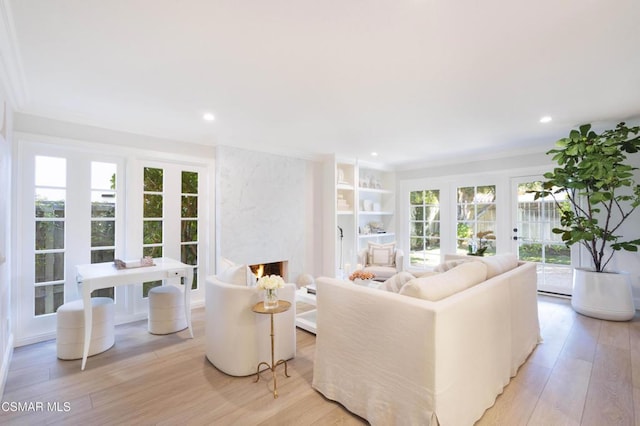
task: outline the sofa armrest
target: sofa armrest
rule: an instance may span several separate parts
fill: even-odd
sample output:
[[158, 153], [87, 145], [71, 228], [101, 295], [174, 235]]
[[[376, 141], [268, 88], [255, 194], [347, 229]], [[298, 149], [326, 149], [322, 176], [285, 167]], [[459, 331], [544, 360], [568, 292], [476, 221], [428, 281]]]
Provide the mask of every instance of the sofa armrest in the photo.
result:
[[[430, 424], [429, 404], [423, 402], [433, 400], [434, 377], [433, 362], [435, 355], [434, 337], [435, 323], [434, 303], [397, 294], [355, 285], [330, 278], [321, 277], [316, 280], [317, 290], [317, 322], [316, 353], [314, 363], [313, 387], [330, 399], [337, 400], [351, 411], [367, 419], [373, 424], [397, 424], [396, 420], [410, 412], [420, 411], [420, 424]], [[377, 415], [371, 413], [371, 406], [376, 406]]]
[[395, 258], [395, 263], [397, 272], [399, 272], [403, 271], [404, 265], [404, 254], [403, 250], [399, 249], [396, 249]]

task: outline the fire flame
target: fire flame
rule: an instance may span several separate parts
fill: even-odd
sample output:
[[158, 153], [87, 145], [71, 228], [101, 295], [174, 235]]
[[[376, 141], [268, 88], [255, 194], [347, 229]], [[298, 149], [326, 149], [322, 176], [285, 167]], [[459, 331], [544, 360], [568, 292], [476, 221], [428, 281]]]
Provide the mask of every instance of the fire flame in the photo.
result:
[[262, 264], [260, 264], [257, 269], [256, 268], [255, 274], [258, 279], [262, 277], [264, 273], [264, 265]]

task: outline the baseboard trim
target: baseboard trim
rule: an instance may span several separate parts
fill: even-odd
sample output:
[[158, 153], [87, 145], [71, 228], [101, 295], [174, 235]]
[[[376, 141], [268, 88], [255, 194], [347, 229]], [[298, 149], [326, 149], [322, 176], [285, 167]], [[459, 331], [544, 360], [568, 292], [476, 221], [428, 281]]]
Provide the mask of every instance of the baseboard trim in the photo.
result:
[[8, 377], [8, 373], [10, 365], [12, 359], [13, 349], [13, 336], [12, 332], [9, 336], [8, 342], [5, 353], [3, 355], [2, 360], [2, 364], [0, 367], [0, 400], [4, 399], [3, 398], [5, 386]]

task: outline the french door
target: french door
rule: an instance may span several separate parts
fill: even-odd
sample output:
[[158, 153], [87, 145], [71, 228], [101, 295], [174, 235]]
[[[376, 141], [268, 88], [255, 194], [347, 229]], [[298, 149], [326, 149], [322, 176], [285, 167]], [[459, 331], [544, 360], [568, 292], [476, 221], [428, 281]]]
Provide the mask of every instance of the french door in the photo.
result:
[[529, 176], [525, 177], [512, 178], [512, 191], [514, 203], [513, 214], [513, 234], [514, 250], [520, 260], [536, 262], [538, 274], [538, 291], [570, 296], [572, 287], [572, 274], [571, 249], [565, 246], [561, 239], [559, 234], [553, 234], [552, 229], [560, 226], [560, 213], [557, 206], [551, 197], [534, 200], [534, 195], [528, 191], [541, 189], [542, 176]]
[[[114, 256], [121, 256], [124, 245], [124, 226], [122, 214], [124, 187], [124, 162], [122, 158], [41, 144], [25, 142], [22, 146], [19, 157], [18, 224], [19, 229], [18, 248], [19, 275], [16, 290], [18, 303], [16, 307], [16, 341], [18, 345], [39, 341], [55, 330], [56, 322], [55, 312], [64, 302], [78, 298], [78, 287], [76, 280], [75, 265], [113, 260]], [[104, 289], [100, 295], [115, 299], [117, 313], [124, 310], [125, 298], [122, 290]]]

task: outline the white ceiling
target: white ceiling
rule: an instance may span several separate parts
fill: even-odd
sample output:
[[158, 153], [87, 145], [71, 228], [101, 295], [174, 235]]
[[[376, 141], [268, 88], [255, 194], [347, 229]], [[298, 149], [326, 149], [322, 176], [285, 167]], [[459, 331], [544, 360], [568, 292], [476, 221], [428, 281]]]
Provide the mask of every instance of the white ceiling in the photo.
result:
[[[549, 0], [527, 1], [489, 0], [225, 0], [4, 0], [10, 7], [26, 92], [18, 107], [19, 112], [159, 137], [210, 145], [220, 144], [297, 155], [336, 154], [367, 159], [371, 150], [380, 153], [379, 160], [396, 166], [423, 160], [550, 147], [572, 127], [587, 122], [606, 124], [640, 118], [640, 0]], [[202, 121], [204, 111], [215, 113], [215, 123]], [[537, 121], [546, 114], [554, 120], [545, 126]]]

